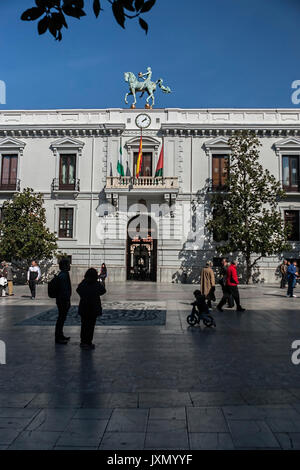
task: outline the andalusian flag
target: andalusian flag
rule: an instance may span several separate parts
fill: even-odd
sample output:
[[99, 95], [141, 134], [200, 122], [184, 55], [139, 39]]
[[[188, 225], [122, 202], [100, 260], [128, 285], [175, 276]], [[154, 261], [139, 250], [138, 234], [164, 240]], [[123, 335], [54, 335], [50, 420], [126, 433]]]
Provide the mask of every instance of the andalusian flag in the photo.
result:
[[163, 144], [162, 146], [159, 158], [156, 169], [155, 173], [155, 177], [162, 177], [163, 175], [163, 163], [164, 157], [163, 148]]
[[124, 171], [122, 155], [122, 147], [120, 144], [120, 154], [117, 166], [117, 170], [120, 176], [124, 176]]
[[140, 139], [140, 144], [138, 156], [136, 170], [136, 178], [140, 178], [139, 177], [141, 170], [143, 156], [142, 151], [142, 135]]

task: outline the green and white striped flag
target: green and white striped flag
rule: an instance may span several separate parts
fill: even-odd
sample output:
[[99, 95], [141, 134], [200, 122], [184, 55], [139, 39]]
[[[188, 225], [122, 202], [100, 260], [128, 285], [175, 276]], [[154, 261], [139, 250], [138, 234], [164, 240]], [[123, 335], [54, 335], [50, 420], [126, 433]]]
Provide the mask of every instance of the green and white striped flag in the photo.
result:
[[120, 145], [120, 154], [117, 166], [117, 170], [120, 176], [124, 176], [123, 158], [122, 155], [122, 145]]

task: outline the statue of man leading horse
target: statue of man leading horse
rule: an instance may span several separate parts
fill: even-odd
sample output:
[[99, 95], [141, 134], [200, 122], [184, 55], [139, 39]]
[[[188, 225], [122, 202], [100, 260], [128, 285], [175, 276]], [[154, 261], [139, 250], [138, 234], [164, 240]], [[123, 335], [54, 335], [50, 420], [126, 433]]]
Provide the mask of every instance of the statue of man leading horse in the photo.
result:
[[[125, 81], [129, 83], [130, 90], [125, 96], [125, 103], [128, 104], [128, 96], [133, 94], [134, 100], [131, 108], [135, 108], [136, 102], [136, 93], [141, 93], [141, 98], [145, 92], [148, 94], [146, 101], [149, 108], [154, 106], [155, 102], [154, 92], [157, 90], [157, 84], [164, 93], [171, 93], [171, 89], [163, 85], [163, 81], [161, 78], [154, 82], [152, 80], [152, 70], [149, 66], [146, 73], [139, 73], [138, 78], [131, 72], [126, 72], [124, 75]], [[150, 99], [152, 99], [152, 105], [149, 104]], [[139, 81], [139, 79], [143, 79], [143, 81]]]

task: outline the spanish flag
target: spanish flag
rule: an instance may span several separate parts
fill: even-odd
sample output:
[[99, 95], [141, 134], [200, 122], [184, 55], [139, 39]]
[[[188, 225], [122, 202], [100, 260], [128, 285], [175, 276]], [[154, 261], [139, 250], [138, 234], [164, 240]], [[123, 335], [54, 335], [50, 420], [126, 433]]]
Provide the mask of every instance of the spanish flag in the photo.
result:
[[141, 135], [140, 142], [139, 152], [138, 156], [136, 170], [136, 178], [140, 178], [139, 177], [141, 171], [143, 155], [142, 152], [142, 137]]

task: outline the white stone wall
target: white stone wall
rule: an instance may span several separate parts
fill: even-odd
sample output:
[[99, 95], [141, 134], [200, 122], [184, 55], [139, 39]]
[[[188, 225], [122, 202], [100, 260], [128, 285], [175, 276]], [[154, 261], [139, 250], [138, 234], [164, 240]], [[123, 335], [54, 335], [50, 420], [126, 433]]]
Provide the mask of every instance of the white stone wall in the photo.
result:
[[[108, 216], [104, 216], [106, 177], [112, 175], [117, 176], [116, 170], [120, 145], [122, 145], [124, 167], [127, 161], [132, 176], [133, 156], [138, 147], [140, 132], [135, 123], [135, 117], [143, 111], [151, 116], [151, 126], [143, 133], [144, 148], [152, 150], [154, 156], [153, 171], [156, 165], [162, 144], [164, 142], [164, 175], [178, 178], [179, 185], [171, 235], [158, 241], [158, 282], [181, 282], [185, 271], [188, 281], [197, 281], [201, 268], [206, 260], [215, 256], [213, 245], [204, 233], [205, 209], [201, 200], [201, 192], [211, 177], [211, 157], [213, 153], [226, 153], [226, 141], [236, 128], [254, 129], [262, 143], [261, 152], [262, 164], [271, 171], [278, 180], [282, 180], [281, 169], [282, 154], [300, 153], [300, 110], [294, 109], [236, 109], [159, 109], [151, 110], [105, 109], [96, 110], [0, 111], [0, 154], [15, 153], [19, 155], [18, 177], [21, 182], [21, 188], [30, 187], [44, 195], [48, 226], [53, 231], [58, 231], [58, 211], [60, 207], [73, 207], [75, 216], [74, 237], [69, 240], [59, 240], [59, 249], [71, 255], [73, 260], [72, 275], [77, 283], [88, 266], [99, 266], [103, 261], [108, 265], [110, 281], [124, 281], [126, 277], [126, 229], [129, 215], [120, 213], [118, 220], [110, 208]], [[75, 194], [52, 193], [51, 186], [53, 179], [58, 177], [58, 154], [73, 151], [77, 156], [77, 176], [80, 180], [80, 192]], [[151, 204], [164, 204], [164, 193], [153, 189], [142, 194], [123, 193], [128, 196], [127, 207], [141, 199], [146, 199], [149, 212]], [[275, 257], [260, 261], [260, 280], [273, 283], [276, 279], [276, 270], [279, 260]], [[280, 204], [283, 209], [300, 209], [300, 195], [294, 194]], [[195, 201], [200, 224], [194, 232], [192, 216], [183, 209]], [[170, 221], [170, 211], [158, 219], [160, 232]], [[100, 238], [96, 235], [98, 224], [105, 221], [107, 228]], [[300, 258], [299, 245], [295, 243], [291, 257]], [[12, 197], [12, 193], [0, 192], [0, 206], [5, 199]]]

